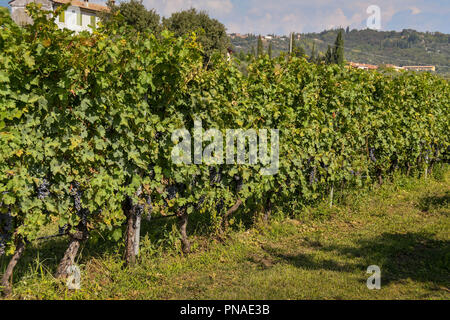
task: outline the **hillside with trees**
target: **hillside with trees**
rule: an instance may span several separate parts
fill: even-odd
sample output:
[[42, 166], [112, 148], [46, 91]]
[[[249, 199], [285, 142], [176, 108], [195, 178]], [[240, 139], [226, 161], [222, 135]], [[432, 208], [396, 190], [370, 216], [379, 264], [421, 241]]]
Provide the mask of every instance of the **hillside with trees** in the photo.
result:
[[[350, 61], [380, 65], [385, 64], [394, 64], [399, 66], [412, 65], [435, 65], [437, 73], [449, 76], [450, 72], [450, 65], [450, 35], [437, 32], [430, 32], [424, 33], [411, 30], [403, 30], [402, 32], [390, 31], [360, 30], [351, 30], [347, 29], [343, 31], [345, 43], [345, 60]], [[313, 51], [318, 55], [326, 56], [328, 46], [333, 46], [336, 40], [339, 29], [314, 33], [300, 34], [297, 41], [309, 57]], [[289, 36], [278, 37], [273, 35], [273, 40], [264, 40], [265, 49], [271, 44], [274, 57], [283, 51], [287, 51], [289, 47]], [[256, 47], [258, 36], [250, 35], [246, 38], [235, 38], [231, 40], [237, 52], [251, 52], [252, 47]]]

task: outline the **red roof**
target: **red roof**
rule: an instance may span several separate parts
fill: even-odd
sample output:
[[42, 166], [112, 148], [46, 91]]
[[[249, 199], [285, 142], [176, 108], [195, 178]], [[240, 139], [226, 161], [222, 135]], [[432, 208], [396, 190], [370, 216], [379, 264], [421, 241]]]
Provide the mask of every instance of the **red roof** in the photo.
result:
[[106, 12], [110, 10], [107, 6], [95, 3], [91, 3], [87, 1], [73, 0], [51, 0], [56, 3], [65, 4], [69, 3], [73, 6], [79, 7], [85, 9], [93, 11], [102, 12]]

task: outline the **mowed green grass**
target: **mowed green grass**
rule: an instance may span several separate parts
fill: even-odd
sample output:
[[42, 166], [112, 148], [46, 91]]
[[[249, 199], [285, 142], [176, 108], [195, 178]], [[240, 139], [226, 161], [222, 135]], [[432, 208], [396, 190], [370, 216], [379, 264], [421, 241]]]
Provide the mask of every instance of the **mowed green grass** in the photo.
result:
[[[124, 268], [121, 259], [121, 251], [116, 245], [94, 238], [83, 247], [78, 263], [82, 271], [82, 289], [77, 291], [69, 291], [64, 284], [55, 280], [52, 275], [67, 243], [66, 239], [34, 244], [20, 262], [14, 281], [13, 299], [450, 299], [450, 172], [447, 167], [437, 179], [398, 178], [396, 182], [346, 197], [331, 209], [325, 204], [316, 208], [310, 208], [294, 219], [274, 218], [269, 225], [259, 224], [250, 229], [237, 229], [222, 238], [203, 235], [195, 225], [195, 221], [191, 223], [194, 252], [188, 256], [180, 255], [176, 229], [172, 220], [156, 226], [150, 224], [145, 228], [157, 232], [143, 236], [141, 256], [137, 265], [131, 268]], [[369, 265], [378, 265], [381, 269], [381, 290], [369, 290], [365, 284], [369, 276], [366, 272]], [[0, 270], [4, 270], [6, 263], [4, 258], [0, 263]], [[156, 243], [156, 235], [164, 240]]]

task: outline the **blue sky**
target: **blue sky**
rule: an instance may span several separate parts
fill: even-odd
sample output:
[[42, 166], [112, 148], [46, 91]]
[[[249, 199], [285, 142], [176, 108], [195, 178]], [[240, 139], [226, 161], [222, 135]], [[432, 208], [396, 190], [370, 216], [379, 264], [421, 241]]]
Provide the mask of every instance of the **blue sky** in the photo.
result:
[[[381, 11], [381, 24], [382, 30], [400, 30], [408, 28], [424, 31], [438, 31], [450, 34], [450, 0], [142, 0], [148, 9], [153, 8], [163, 16], [168, 16], [174, 12], [192, 7], [207, 11], [213, 16], [225, 24], [229, 32], [264, 34], [272, 33], [281, 34], [286, 34], [293, 31], [298, 32], [318, 32], [335, 27], [365, 28], [368, 15], [366, 11], [370, 5], [377, 5]], [[0, 0], [0, 5], [6, 5], [8, 0]], [[98, 3], [102, 0], [90, 0]]]
[[370, 5], [378, 5], [381, 10], [381, 25], [383, 30], [401, 30], [407, 28], [411, 28], [422, 31], [438, 31], [450, 34], [450, 0], [315, 0], [143, 0], [147, 8], [154, 8], [161, 14], [166, 16], [173, 12], [190, 7], [194, 7], [208, 11], [213, 17], [217, 18], [227, 26], [229, 32], [264, 34], [271, 33], [286, 34], [292, 31], [301, 32], [319, 32], [329, 28], [341, 26], [355, 28], [365, 28], [367, 19], [370, 15], [365, 12]]
[[7, 7], [8, 7], [8, 4], [9, 0], [0, 0], [0, 6]]

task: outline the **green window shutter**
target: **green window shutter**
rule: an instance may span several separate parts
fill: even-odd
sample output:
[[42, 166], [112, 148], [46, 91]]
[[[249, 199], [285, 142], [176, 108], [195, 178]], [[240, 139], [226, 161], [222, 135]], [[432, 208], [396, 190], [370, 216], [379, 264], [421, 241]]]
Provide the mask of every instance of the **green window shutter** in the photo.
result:
[[93, 30], [94, 29], [95, 31], [96, 27], [96, 18], [95, 16], [91, 16], [90, 19], [90, 24]]
[[61, 23], [65, 23], [65, 11], [64, 11], [60, 14], [59, 18], [59, 22]]
[[77, 24], [80, 26], [82, 26], [82, 15], [83, 14], [79, 13], [77, 15]]

